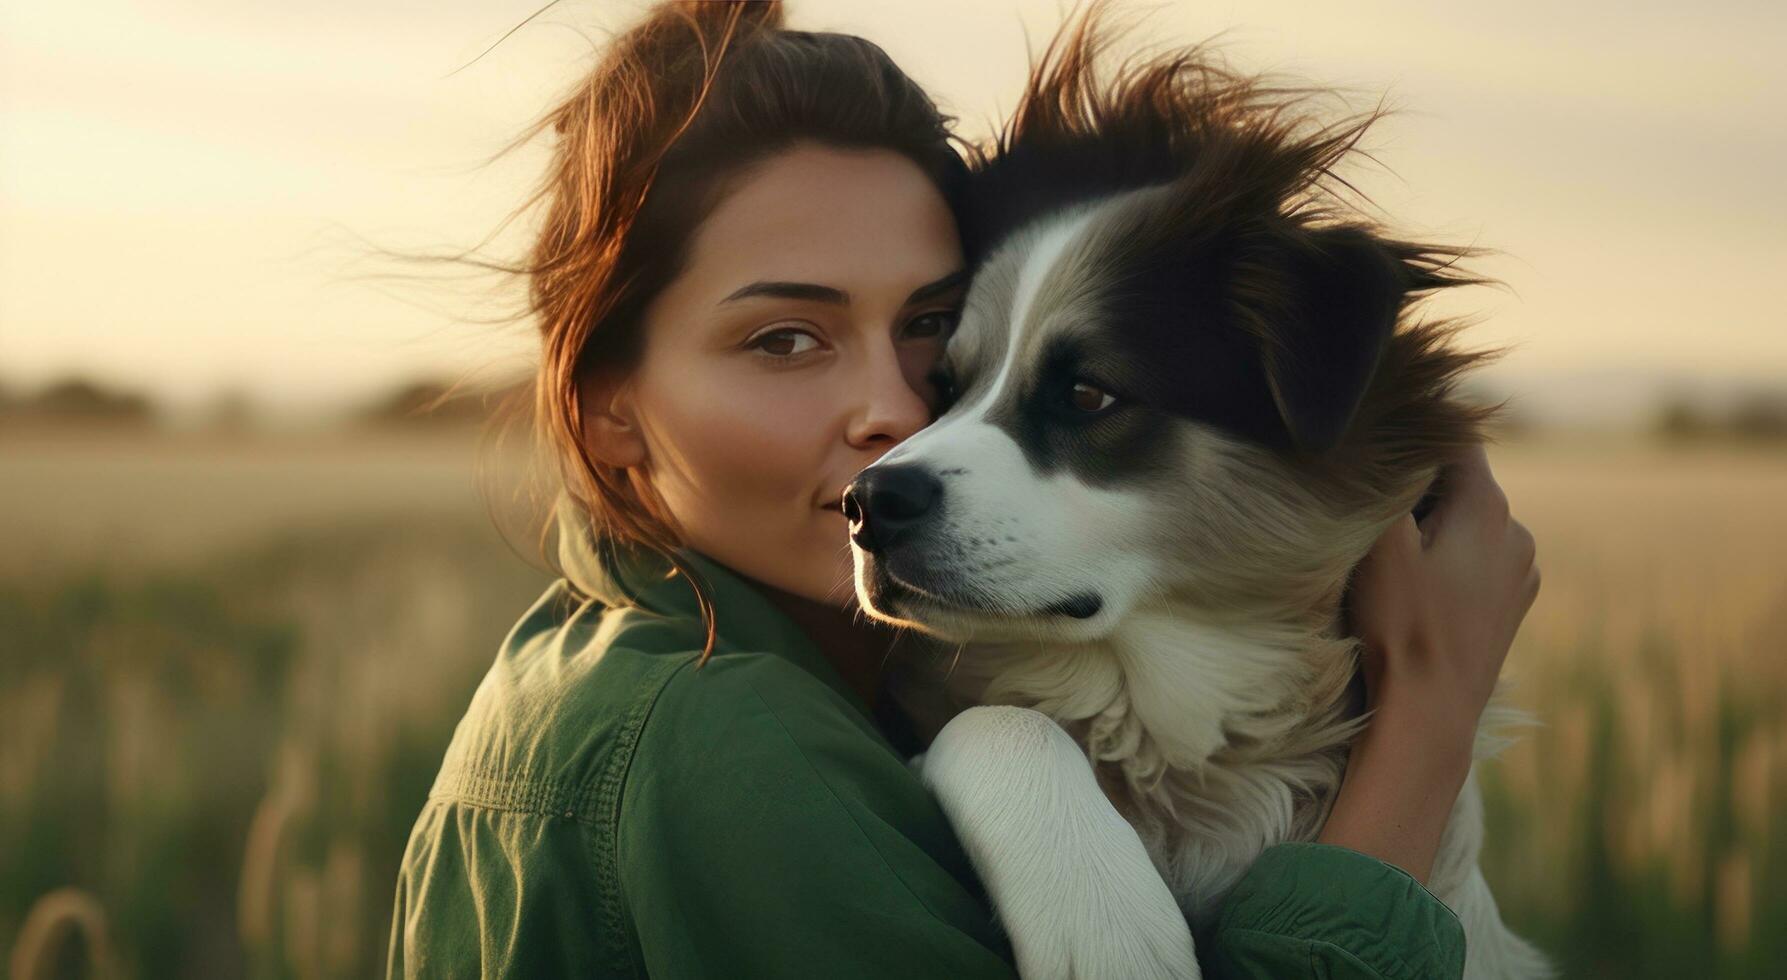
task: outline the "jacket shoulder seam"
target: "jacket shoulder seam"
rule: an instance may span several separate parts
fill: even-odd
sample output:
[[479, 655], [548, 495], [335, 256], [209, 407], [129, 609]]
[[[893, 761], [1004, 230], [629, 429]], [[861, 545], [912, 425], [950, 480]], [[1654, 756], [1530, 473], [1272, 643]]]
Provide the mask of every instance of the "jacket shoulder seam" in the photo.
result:
[[588, 805], [579, 809], [592, 812], [592, 832], [585, 835], [598, 884], [600, 926], [608, 940], [601, 945], [608, 952], [612, 969], [620, 976], [640, 976], [637, 952], [619, 869], [619, 820], [624, 787], [644, 726], [657, 702], [678, 672], [696, 662], [694, 655], [668, 660], [656, 669], [647, 693], [635, 699], [620, 727], [618, 743], [608, 763], [584, 797]]

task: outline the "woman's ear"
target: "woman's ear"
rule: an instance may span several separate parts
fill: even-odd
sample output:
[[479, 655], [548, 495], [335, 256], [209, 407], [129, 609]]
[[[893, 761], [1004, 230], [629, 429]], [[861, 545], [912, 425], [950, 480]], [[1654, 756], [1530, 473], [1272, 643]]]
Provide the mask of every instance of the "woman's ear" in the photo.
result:
[[593, 372], [579, 383], [579, 400], [584, 438], [589, 452], [603, 464], [619, 468], [631, 468], [643, 465], [646, 459], [645, 441], [638, 425], [631, 397], [631, 387], [618, 372]]

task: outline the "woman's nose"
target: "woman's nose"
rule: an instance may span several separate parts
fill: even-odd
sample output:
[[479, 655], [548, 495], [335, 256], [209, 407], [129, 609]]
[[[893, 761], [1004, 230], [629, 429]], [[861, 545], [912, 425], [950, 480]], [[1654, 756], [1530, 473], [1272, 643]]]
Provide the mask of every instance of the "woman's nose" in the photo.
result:
[[881, 443], [891, 447], [921, 429], [931, 421], [931, 407], [907, 375], [892, 339], [873, 346], [863, 354], [861, 370], [851, 380], [852, 413], [846, 437], [852, 445], [868, 447]]

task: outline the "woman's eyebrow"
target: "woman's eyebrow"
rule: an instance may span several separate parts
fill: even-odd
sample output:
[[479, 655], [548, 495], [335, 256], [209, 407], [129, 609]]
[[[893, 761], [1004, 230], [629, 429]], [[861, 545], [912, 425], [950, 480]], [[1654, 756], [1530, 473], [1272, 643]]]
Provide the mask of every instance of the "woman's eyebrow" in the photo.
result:
[[[851, 298], [848, 292], [833, 287], [812, 283], [785, 281], [757, 281], [738, 288], [719, 302], [723, 304], [755, 297], [765, 297], [820, 302], [838, 305], [849, 305]], [[917, 288], [908, 297], [904, 305], [910, 306], [925, 302], [962, 286], [968, 278], [968, 270], [963, 268]]]
[[905, 305], [910, 306], [925, 302], [956, 289], [965, 284], [968, 278], [968, 269], [962, 268], [923, 286], [919, 287], [910, 294]]
[[722, 304], [753, 297], [768, 297], [819, 302], [841, 305], [849, 305], [851, 296], [846, 292], [832, 287], [810, 283], [782, 281], [757, 281], [741, 287], [721, 300]]

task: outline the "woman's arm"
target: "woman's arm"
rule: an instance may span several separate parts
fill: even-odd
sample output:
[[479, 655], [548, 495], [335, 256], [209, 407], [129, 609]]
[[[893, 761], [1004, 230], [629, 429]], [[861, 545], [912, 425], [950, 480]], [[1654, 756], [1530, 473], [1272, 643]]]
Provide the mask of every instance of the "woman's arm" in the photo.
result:
[[1354, 575], [1351, 599], [1352, 627], [1365, 643], [1364, 671], [1373, 718], [1352, 751], [1343, 784], [1319, 840], [1372, 855], [1426, 881], [1458, 793], [1468, 775], [1476, 727], [1521, 622], [1538, 594], [1540, 582], [1533, 537], [1510, 513], [1508, 501], [1490, 471], [1485, 450], [1479, 444], [1448, 469], [1441, 501], [1421, 524], [1406, 516], [1382, 536]]
[[1442, 501], [1423, 522], [1406, 517], [1388, 529], [1356, 572], [1351, 599], [1352, 628], [1365, 642], [1364, 674], [1374, 715], [1352, 752], [1339, 795], [1317, 843], [1277, 845], [1264, 851], [1226, 901], [1211, 934], [1198, 939], [1208, 980], [1321, 976], [1365, 980], [1461, 976], [1464, 958], [1464, 932], [1453, 912], [1423, 887], [1459, 792], [1468, 776], [1475, 730], [1520, 622], [1536, 597], [1539, 584], [1532, 536], [1514, 519], [1479, 446], [1447, 470]]

